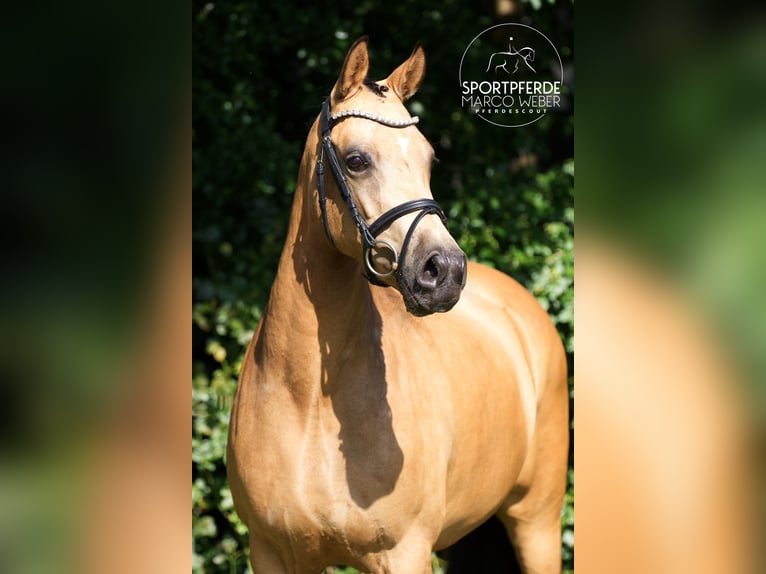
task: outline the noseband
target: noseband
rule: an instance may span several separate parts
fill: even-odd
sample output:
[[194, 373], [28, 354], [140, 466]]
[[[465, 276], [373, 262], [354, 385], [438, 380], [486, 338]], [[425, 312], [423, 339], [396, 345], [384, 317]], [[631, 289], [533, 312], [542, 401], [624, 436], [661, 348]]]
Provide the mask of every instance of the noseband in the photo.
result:
[[[372, 284], [388, 286], [379, 280], [395, 274], [397, 281], [401, 277], [403, 262], [411, 238], [417, 225], [427, 214], [437, 214], [446, 225], [446, 216], [436, 200], [426, 198], [409, 201], [390, 209], [369, 225], [362, 218], [354, 201], [330, 137], [330, 132], [336, 123], [346, 117], [360, 117], [393, 128], [403, 128], [415, 124], [420, 120], [417, 116], [404, 120], [391, 120], [359, 110], [348, 110], [330, 115], [330, 97], [323, 104], [320, 120], [322, 142], [316, 168], [319, 201], [325, 233], [331, 245], [336, 248], [330, 232], [326, 210], [326, 198], [324, 184], [324, 154], [328, 157], [330, 167], [341, 195], [346, 202], [353, 220], [360, 233], [363, 245], [363, 258], [366, 270], [365, 276]], [[415, 212], [419, 212], [408, 229], [399, 253], [389, 241], [376, 238], [400, 217]], [[394, 259], [390, 271], [383, 273], [376, 270], [371, 260], [371, 250], [378, 245], [383, 245], [393, 252]]]

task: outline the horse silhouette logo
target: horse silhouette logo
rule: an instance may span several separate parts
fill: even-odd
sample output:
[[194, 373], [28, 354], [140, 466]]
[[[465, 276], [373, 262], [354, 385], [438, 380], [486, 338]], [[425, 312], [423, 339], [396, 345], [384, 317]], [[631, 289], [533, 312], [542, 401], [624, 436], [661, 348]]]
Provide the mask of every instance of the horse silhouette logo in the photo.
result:
[[[487, 68], [484, 72], [489, 72], [493, 65], [493, 59], [495, 63], [494, 70], [496, 75], [501, 68], [507, 75], [512, 75], [517, 73], [519, 69], [520, 63], [522, 63], [533, 72], [537, 73], [533, 66], [529, 63], [534, 61], [535, 57], [535, 50], [528, 46], [523, 47], [519, 50], [516, 50], [513, 45], [513, 36], [509, 37], [509, 50], [492, 53], [489, 59]], [[508, 66], [509, 61], [513, 63], [513, 71], [509, 71]]]
[[566, 103], [565, 99], [567, 90], [564, 84], [564, 69], [560, 54], [552, 41], [544, 34], [533, 27], [518, 23], [503, 23], [486, 29], [475, 36], [467, 46], [460, 61], [459, 74], [461, 105], [466, 112], [491, 124], [502, 127], [521, 127], [533, 123], [552, 111], [559, 112]]

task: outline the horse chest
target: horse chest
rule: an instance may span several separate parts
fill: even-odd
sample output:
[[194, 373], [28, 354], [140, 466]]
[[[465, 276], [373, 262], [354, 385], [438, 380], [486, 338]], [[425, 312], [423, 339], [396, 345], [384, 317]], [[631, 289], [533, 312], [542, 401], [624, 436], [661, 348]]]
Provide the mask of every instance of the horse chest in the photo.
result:
[[[304, 369], [302, 375], [312, 380], [285, 380], [286, 370], [262, 366], [250, 385], [242, 385], [242, 422], [252, 442], [238, 444], [248, 461], [244, 466], [254, 470], [245, 477], [253, 518], [259, 530], [279, 539], [310, 562], [312, 556], [337, 555], [340, 564], [349, 553], [358, 556], [382, 553], [394, 546], [408, 528], [425, 516], [441, 516], [444, 496], [439, 485], [444, 485], [448, 456], [435, 438], [446, 435], [442, 428], [434, 429], [428, 421], [443, 423], [445, 419], [431, 393], [440, 394], [411, 368], [393, 366], [391, 349], [386, 360], [378, 350], [370, 356], [362, 352], [332, 364], [327, 358], [315, 372]], [[298, 397], [291, 389], [311, 389]]]
[[[314, 413], [306, 418], [300, 428], [287, 429], [290, 416], [282, 421], [282, 440], [272, 442], [267, 453], [262, 452], [263, 472], [254, 475], [249, 489], [255, 500], [255, 517], [262, 528], [291, 547], [291, 554], [304, 556], [310, 563], [312, 556], [337, 555], [339, 561], [350, 554], [357, 556], [382, 552], [393, 547], [397, 538], [399, 516], [391, 505], [381, 499], [393, 491], [398, 471], [396, 466], [388, 466], [385, 461], [374, 463], [377, 454], [389, 447], [377, 447], [360, 433], [345, 431], [330, 408], [328, 412]], [[364, 453], [364, 460], [357, 440], [366, 440], [370, 451]]]

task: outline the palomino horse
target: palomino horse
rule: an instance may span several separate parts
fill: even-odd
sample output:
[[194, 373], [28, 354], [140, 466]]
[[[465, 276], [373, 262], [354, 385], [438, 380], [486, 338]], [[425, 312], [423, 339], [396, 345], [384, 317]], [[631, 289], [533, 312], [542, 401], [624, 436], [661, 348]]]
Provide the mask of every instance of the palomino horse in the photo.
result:
[[430, 196], [429, 179], [434, 152], [402, 104], [416, 92], [424, 74], [425, 60], [421, 46], [383, 82], [368, 81], [367, 39], [363, 37], [351, 47], [338, 79], [306, 141], [286, 242], [267, 308], [244, 360], [232, 416], [228, 452], [228, 472], [236, 509], [250, 531], [251, 560], [256, 574], [317, 573], [329, 565], [347, 564], [368, 573], [429, 574], [432, 550], [448, 547], [494, 514], [503, 522], [525, 573], [560, 571], [560, 511], [564, 494], [568, 446], [568, 398], [565, 356], [557, 332], [535, 299], [512, 279], [492, 269], [468, 262], [442, 222], [443, 212]]

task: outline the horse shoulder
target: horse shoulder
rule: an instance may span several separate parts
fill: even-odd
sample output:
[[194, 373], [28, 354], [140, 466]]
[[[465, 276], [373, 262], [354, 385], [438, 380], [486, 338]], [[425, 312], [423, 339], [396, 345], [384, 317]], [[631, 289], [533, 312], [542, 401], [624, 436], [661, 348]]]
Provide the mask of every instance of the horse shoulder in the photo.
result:
[[468, 280], [461, 303], [473, 319], [502, 342], [518, 346], [531, 373], [538, 399], [543, 395], [552, 376], [557, 378], [565, 358], [563, 346], [557, 331], [546, 311], [532, 294], [518, 282], [506, 274], [478, 263], [470, 262], [468, 270]]

